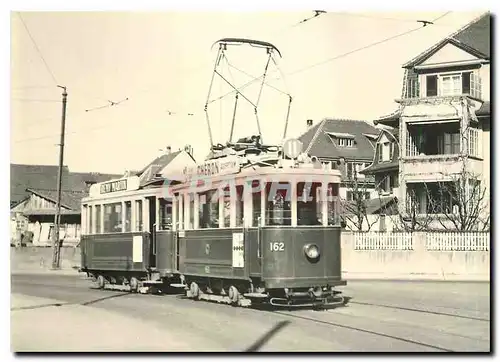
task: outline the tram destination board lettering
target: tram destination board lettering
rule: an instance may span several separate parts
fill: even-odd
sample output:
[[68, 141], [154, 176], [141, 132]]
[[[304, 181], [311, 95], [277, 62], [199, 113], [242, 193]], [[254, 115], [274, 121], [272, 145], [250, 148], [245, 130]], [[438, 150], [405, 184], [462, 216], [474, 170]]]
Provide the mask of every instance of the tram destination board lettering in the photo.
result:
[[126, 191], [127, 189], [127, 179], [122, 179], [124, 180], [119, 180], [106, 183], [102, 184], [100, 187], [100, 193], [102, 194], [115, 192], [122, 191]]
[[238, 160], [234, 160], [220, 161], [212, 161], [201, 164], [190, 168], [186, 167], [184, 170], [184, 175], [186, 180], [190, 180], [193, 176], [200, 177], [208, 177], [220, 175], [235, 173], [239, 171], [240, 165]]

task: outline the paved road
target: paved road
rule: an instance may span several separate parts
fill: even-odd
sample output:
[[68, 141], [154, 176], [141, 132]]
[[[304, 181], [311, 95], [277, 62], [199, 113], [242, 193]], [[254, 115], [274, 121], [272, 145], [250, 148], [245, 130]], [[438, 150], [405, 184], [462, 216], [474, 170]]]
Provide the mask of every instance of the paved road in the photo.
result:
[[490, 300], [488, 283], [468, 283], [353, 281], [343, 288], [345, 294], [353, 297], [348, 307], [325, 311], [262, 311], [233, 307], [205, 302], [185, 300], [177, 295], [153, 296], [94, 290], [89, 288], [89, 282], [78, 277], [55, 275], [12, 275], [12, 293], [54, 299], [76, 304], [87, 304], [86, 308], [99, 308], [137, 319], [170, 335], [175, 329], [175, 338], [195, 351], [243, 351], [258, 343], [259, 339], [279, 325], [284, 326], [259, 347], [259, 351], [351, 351], [364, 352], [387, 351], [391, 352], [412, 351], [476, 351], [490, 352]]

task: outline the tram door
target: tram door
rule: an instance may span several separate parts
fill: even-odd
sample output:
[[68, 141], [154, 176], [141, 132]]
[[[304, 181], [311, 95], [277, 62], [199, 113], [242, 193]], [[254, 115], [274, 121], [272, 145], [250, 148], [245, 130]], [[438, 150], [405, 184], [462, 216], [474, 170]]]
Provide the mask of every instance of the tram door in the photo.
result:
[[156, 223], [158, 222], [156, 219], [156, 197], [148, 197], [149, 203], [149, 222], [150, 246], [149, 251], [150, 267], [156, 267], [156, 257], [155, 257], [157, 245], [156, 244]]

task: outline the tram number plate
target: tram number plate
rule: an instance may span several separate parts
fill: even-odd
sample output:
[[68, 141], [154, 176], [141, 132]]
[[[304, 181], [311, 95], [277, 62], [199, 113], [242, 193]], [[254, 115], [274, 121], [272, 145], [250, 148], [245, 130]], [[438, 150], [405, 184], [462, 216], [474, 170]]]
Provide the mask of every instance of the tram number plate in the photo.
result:
[[284, 242], [270, 242], [270, 251], [284, 251]]

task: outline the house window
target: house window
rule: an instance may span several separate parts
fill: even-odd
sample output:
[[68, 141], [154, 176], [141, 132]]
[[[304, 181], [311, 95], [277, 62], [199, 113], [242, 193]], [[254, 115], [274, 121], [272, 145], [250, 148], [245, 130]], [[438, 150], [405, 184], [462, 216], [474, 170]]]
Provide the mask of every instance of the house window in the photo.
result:
[[462, 80], [461, 75], [457, 74], [453, 75], [449, 75], [443, 76], [441, 78], [441, 92], [440, 92], [442, 96], [448, 96], [461, 94], [462, 88]]
[[426, 77], [426, 96], [429, 97], [433, 96], [437, 96], [438, 92], [437, 91], [437, 75], [431, 75]]
[[347, 162], [346, 165], [347, 177], [349, 178], [353, 178], [355, 177], [360, 178], [364, 178], [364, 175], [359, 172], [369, 165], [364, 163]]
[[473, 128], [469, 128], [468, 141], [468, 152], [470, 156], [476, 157], [480, 157], [479, 138], [479, 129]]
[[418, 98], [420, 95], [420, 85], [419, 81], [418, 76], [412, 76], [408, 78], [407, 83], [406, 98]]
[[481, 98], [481, 83], [480, 78], [477, 72], [469, 71], [451, 74], [431, 75], [426, 76], [426, 96], [430, 97], [433, 96], [449, 96], [466, 94], [477, 98]]
[[458, 121], [446, 124], [430, 125], [408, 125], [407, 144], [407, 156], [418, 156], [441, 155], [453, 155], [460, 154], [460, 125]]
[[350, 138], [338, 138], [338, 145], [342, 147], [353, 147], [354, 145], [354, 139]]

